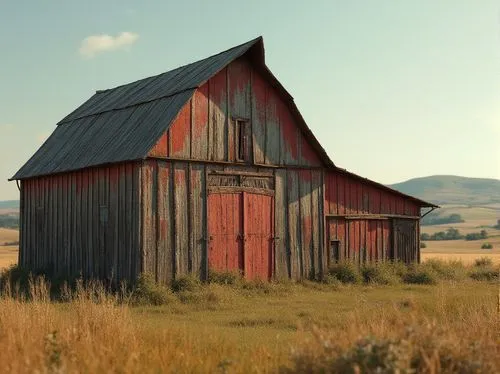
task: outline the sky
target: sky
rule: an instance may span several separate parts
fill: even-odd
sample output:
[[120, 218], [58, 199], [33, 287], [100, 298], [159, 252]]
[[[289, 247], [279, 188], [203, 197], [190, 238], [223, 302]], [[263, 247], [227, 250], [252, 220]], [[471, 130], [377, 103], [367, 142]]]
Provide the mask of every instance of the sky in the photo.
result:
[[160, 73], [219, 52], [262, 35], [264, 39], [267, 65], [292, 96], [306, 121], [336, 165], [376, 181], [388, 184], [428, 175], [447, 174], [500, 179], [500, 1], [479, 0], [348, 1], [192, 0], [188, 1], [152, 0], [134, 1], [0, 0], [0, 200], [17, 199], [19, 195], [15, 182], [6, 182], [41, 145], [55, 128], [56, 123], [100, 89], [108, 88]]

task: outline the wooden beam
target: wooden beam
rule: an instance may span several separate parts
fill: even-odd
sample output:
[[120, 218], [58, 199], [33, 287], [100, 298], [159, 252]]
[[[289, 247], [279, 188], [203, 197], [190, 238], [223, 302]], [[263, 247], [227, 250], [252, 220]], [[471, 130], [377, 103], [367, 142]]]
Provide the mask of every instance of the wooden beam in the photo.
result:
[[372, 214], [350, 215], [327, 214], [326, 214], [325, 213], [325, 217], [330, 218], [342, 218], [347, 220], [352, 219], [364, 219], [385, 220], [394, 218], [407, 219], [418, 220], [421, 218], [418, 216], [410, 216], [390, 214]]

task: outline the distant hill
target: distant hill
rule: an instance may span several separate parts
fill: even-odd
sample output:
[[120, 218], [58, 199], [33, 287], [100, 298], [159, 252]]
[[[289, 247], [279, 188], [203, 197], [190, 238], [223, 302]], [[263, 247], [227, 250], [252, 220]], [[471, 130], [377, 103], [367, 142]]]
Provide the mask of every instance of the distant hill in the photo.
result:
[[439, 205], [448, 204], [470, 205], [479, 206], [500, 203], [500, 180], [494, 179], [471, 178], [447, 175], [438, 175], [429, 177], [415, 178], [404, 182], [388, 185], [392, 188], [407, 194], [412, 195]]
[[0, 201], [0, 209], [19, 209], [20, 205], [20, 204], [19, 200], [8, 200], [6, 201]]

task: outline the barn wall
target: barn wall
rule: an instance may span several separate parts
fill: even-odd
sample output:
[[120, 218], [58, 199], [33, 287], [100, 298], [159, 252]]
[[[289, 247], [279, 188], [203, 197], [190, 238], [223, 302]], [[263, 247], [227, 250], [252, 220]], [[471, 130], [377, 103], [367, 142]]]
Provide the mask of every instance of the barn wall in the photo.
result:
[[409, 199], [399, 195], [361, 181], [357, 178], [338, 172], [327, 172], [325, 178], [325, 210], [327, 214], [338, 215], [350, 215], [373, 214], [390, 215], [419, 216], [420, 212], [420, 207]]
[[248, 163], [263, 165], [321, 166], [321, 162], [304, 135], [288, 107], [286, 101], [281, 98], [277, 90], [268, 83], [245, 58], [240, 58], [230, 64], [197, 90], [190, 101], [185, 105], [170, 128], [159, 140], [151, 151], [149, 156], [225, 162], [236, 162], [236, 149], [235, 118], [248, 120], [246, 136], [249, 140], [246, 145], [246, 150], [249, 157]]
[[[418, 235], [420, 207], [412, 201], [397, 194], [369, 184], [347, 174], [333, 171], [325, 174], [325, 200], [327, 247], [327, 263], [338, 260], [348, 260], [361, 263], [371, 261], [377, 261], [393, 259], [409, 262], [418, 261], [419, 245]], [[395, 228], [402, 227], [410, 239], [401, 239]], [[400, 225], [401, 219], [409, 224]], [[403, 245], [395, 245], [395, 243], [406, 243]]]
[[225, 166], [212, 164], [151, 159], [144, 162], [141, 174], [142, 180], [143, 254], [144, 271], [153, 274], [158, 282], [166, 283], [178, 276], [193, 273], [203, 278], [207, 276], [207, 244], [208, 230], [207, 193], [207, 173], [214, 171], [275, 174], [274, 215], [275, 247], [273, 276], [277, 278], [292, 278], [296, 279], [320, 274], [325, 265], [322, 224], [323, 220], [322, 202], [323, 198], [321, 171], [302, 169], [273, 169], [232, 165]]
[[42, 270], [65, 276], [82, 276], [86, 278], [117, 279], [134, 280], [139, 272], [139, 208], [139, 164], [129, 163], [106, 167], [96, 168], [22, 181], [21, 196], [21, 233], [19, 263], [25, 267]]

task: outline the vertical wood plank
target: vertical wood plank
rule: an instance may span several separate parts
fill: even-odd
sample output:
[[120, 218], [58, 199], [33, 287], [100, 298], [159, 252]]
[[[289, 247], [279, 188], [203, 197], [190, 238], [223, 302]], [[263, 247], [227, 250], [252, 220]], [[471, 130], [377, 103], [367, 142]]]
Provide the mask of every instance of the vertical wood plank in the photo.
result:
[[300, 279], [301, 277], [300, 251], [300, 239], [299, 235], [300, 225], [299, 194], [299, 190], [298, 175], [296, 171], [292, 170], [287, 170], [288, 213], [288, 239], [290, 255], [290, 271], [292, 279]]
[[289, 276], [289, 267], [287, 231], [287, 222], [288, 218], [287, 211], [287, 201], [286, 197], [287, 193], [287, 185], [286, 170], [282, 169], [275, 170], [275, 244], [274, 248], [275, 254], [275, 277], [278, 279], [287, 279]]

